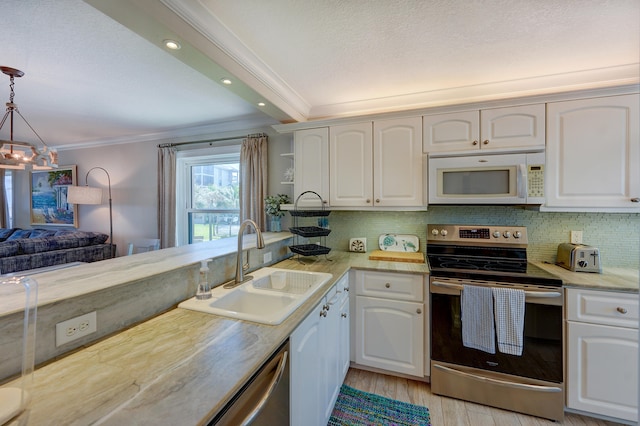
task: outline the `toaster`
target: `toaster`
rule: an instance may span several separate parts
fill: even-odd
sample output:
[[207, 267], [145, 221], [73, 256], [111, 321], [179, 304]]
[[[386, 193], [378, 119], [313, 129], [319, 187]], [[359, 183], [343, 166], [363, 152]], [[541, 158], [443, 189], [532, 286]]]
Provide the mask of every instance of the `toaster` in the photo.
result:
[[576, 272], [585, 272], [602, 273], [602, 269], [600, 259], [600, 254], [598, 248], [586, 245], [567, 243], [561, 243], [558, 247], [556, 264], [569, 270]]

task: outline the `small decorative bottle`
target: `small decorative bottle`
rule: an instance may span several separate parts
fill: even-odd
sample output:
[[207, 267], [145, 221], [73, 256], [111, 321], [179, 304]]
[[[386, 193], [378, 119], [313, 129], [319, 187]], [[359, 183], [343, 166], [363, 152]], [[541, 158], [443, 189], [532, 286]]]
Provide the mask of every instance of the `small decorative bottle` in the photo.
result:
[[199, 275], [199, 279], [198, 286], [196, 294], [196, 299], [203, 300], [208, 299], [212, 297], [210, 284], [208, 282], [208, 272], [209, 270], [207, 265], [210, 258], [205, 260], [201, 261], [201, 265]]

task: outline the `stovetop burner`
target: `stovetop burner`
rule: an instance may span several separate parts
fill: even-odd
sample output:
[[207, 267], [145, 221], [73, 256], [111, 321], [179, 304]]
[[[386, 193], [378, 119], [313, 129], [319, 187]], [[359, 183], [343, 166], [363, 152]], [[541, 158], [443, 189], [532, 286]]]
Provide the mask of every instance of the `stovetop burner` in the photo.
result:
[[427, 250], [427, 258], [432, 276], [485, 280], [554, 286], [562, 286], [562, 281], [546, 271], [532, 264], [528, 263], [526, 250], [527, 242], [526, 227], [502, 227], [494, 226], [488, 227], [445, 225], [429, 225], [428, 229]]

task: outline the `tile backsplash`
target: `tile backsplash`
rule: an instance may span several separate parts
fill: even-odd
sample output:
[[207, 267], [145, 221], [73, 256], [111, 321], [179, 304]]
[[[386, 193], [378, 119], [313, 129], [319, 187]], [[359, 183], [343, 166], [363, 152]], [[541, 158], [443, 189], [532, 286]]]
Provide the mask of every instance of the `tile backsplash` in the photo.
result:
[[424, 251], [427, 223], [483, 225], [526, 226], [529, 238], [528, 255], [529, 260], [555, 262], [558, 243], [569, 242], [570, 230], [583, 231], [583, 243], [598, 247], [604, 267], [640, 268], [640, 214], [622, 213], [572, 213], [540, 212], [519, 207], [499, 206], [430, 206], [427, 212], [384, 211], [332, 211], [328, 219], [332, 232], [327, 238], [327, 246], [348, 251], [350, 237], [367, 237], [367, 251], [378, 249], [378, 236], [383, 233], [416, 234], [420, 239], [420, 251]]

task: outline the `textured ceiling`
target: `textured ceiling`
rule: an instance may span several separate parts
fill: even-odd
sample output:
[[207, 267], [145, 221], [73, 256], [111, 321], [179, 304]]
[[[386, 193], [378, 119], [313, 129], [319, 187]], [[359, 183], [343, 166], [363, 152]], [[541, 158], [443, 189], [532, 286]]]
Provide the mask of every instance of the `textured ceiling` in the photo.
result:
[[[48, 144], [54, 146], [105, 141], [122, 141], [169, 132], [183, 128], [227, 121], [260, 113], [251, 105], [195, 70], [80, 0], [10, 0], [1, 2], [0, 27], [5, 35], [12, 34], [0, 46], [0, 64], [23, 70], [26, 76], [15, 79], [15, 101], [21, 113]], [[34, 137], [20, 119], [15, 119], [16, 137], [32, 141]], [[0, 73], [0, 100], [7, 102], [9, 94], [9, 78]], [[8, 138], [8, 124], [4, 125], [1, 135]]]
[[[12, 37], [0, 45], [0, 64], [22, 69], [27, 75], [16, 81], [16, 102], [24, 115], [48, 143], [54, 146], [140, 140], [184, 134], [186, 128], [210, 132], [263, 123], [355, 115], [564, 90], [639, 83], [640, 5], [639, 0], [322, 0], [3, 0], [0, 28]], [[177, 37], [184, 47], [177, 53], [168, 53], [159, 46], [166, 35]], [[220, 71], [237, 80], [233, 88], [225, 87], [219, 83]], [[8, 96], [8, 78], [0, 74], [0, 100]], [[268, 102], [264, 110], [254, 107], [256, 98]]]
[[[434, 100], [442, 102], [450, 91], [451, 96], [471, 98], [480, 95], [495, 96], [505, 85], [513, 92], [513, 82], [520, 82], [521, 90], [542, 90], [547, 84], [583, 85], [603, 84], [602, 80], [632, 75], [637, 79], [640, 47], [640, 3], [636, 0], [482, 0], [397, 0], [331, 0], [327, 1], [299, 0], [179, 0], [166, 3], [181, 3], [184, 18], [192, 22], [201, 22], [204, 9], [214, 16], [268, 67], [292, 88], [309, 106], [308, 117], [340, 115], [410, 103], [427, 104]], [[215, 34], [216, 28], [202, 27]]]

